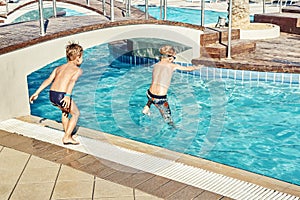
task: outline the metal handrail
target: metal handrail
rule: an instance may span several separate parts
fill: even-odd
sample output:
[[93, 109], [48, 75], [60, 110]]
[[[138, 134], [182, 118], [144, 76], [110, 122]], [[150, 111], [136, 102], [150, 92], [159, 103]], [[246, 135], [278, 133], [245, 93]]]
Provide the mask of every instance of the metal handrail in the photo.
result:
[[56, 0], [53, 0], [53, 17], [55, 17], [56, 19], [57, 15], [57, 11]]
[[148, 2], [149, 4], [148, 0], [145, 0], [145, 19], [148, 20], [149, 19], [148, 6]]
[[229, 0], [229, 10], [228, 19], [229, 17], [228, 24], [228, 46], [227, 59], [231, 59], [231, 43], [232, 27], [232, 0]]
[[111, 20], [113, 23], [115, 19], [114, 18], [114, 0], [110, 0], [110, 12], [111, 16]]
[[131, 0], [125, 0], [125, 5], [126, 17], [129, 17], [131, 14], [131, 8], [130, 10], [131, 6]]
[[40, 29], [40, 34], [41, 36], [45, 36], [45, 27], [44, 23], [43, 10], [43, 2], [44, 1], [40, 0], [38, 2], [39, 13]]
[[167, 20], [167, 0], [163, 0], [164, 4], [164, 15], [163, 19], [166, 20]]
[[6, 0], [6, 15], [8, 15], [9, 9], [8, 5], [9, 1], [10, 0]]
[[106, 0], [102, 0], [102, 9], [104, 17], [106, 14], [105, 6], [106, 2]]
[[205, 23], [204, 21], [205, 15], [205, 0], [202, 0], [201, 3], [201, 26], [205, 27], [204, 26], [204, 22]]

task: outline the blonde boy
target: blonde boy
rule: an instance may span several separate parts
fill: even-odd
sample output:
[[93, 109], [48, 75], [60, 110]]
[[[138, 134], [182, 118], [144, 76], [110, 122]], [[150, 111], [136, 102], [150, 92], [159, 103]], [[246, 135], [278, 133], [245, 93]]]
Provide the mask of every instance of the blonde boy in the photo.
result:
[[[50, 100], [54, 106], [56, 106], [61, 109], [62, 113], [62, 122], [65, 133], [62, 139], [63, 144], [71, 144], [76, 145], [80, 143], [72, 137], [72, 132], [76, 126], [80, 113], [78, 108], [72, 98], [72, 91], [75, 84], [78, 79], [82, 73], [82, 69], [79, 68], [83, 61], [83, 48], [78, 44], [74, 43], [70, 43], [66, 47], [66, 51], [67, 63], [55, 68], [48, 78], [44, 81], [36, 91], [30, 98], [30, 103], [37, 99], [40, 92], [52, 83], [49, 94]], [[71, 118], [69, 120], [69, 113], [71, 114]]]
[[160, 48], [160, 55], [161, 53], [160, 61], [154, 65], [152, 75], [152, 82], [150, 88], [147, 92], [148, 101], [144, 108], [142, 112], [149, 115], [150, 106], [153, 104], [158, 108], [161, 114], [164, 119], [168, 124], [173, 125], [173, 121], [171, 115], [171, 110], [170, 110], [167, 98], [167, 94], [171, 81], [173, 73], [176, 70], [188, 71], [192, 71], [200, 67], [184, 67], [180, 65], [173, 63], [176, 58], [176, 54], [175, 49], [171, 46], [167, 45]]

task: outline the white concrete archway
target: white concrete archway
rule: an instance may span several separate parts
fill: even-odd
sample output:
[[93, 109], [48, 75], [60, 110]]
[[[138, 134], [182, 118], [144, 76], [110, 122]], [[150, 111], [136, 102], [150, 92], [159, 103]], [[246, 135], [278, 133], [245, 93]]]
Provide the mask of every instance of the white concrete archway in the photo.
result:
[[189, 59], [199, 57], [200, 53], [200, 35], [203, 31], [181, 26], [175, 26], [160, 24], [135, 24], [131, 25], [125, 25], [109, 27], [67, 36], [40, 43], [21, 49], [16, 50], [2, 55], [0, 55], [0, 77], [0, 93], [6, 97], [1, 99], [0, 110], [0, 120], [26, 115], [30, 115], [30, 108], [28, 100], [27, 75], [35, 71], [53, 61], [65, 56], [65, 47], [68, 41], [78, 41], [85, 49], [93, 46], [123, 39], [140, 38], [157, 38], [176, 42], [193, 48]]

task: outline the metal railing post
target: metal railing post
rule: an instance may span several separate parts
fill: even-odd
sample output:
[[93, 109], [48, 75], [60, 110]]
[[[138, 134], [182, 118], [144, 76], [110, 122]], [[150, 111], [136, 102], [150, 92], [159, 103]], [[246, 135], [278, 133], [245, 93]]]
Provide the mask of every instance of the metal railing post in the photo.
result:
[[162, 19], [162, 12], [163, 10], [162, 11], [163, 6], [162, 3], [163, 5], [163, 0], [160, 0], [160, 19]]
[[10, 0], [6, 0], [6, 15], [8, 15], [9, 9], [8, 5], [9, 1]]
[[229, 13], [228, 18], [229, 18], [228, 22], [229, 20], [228, 25], [228, 39], [227, 54], [227, 59], [231, 59], [231, 37], [232, 33], [231, 35], [232, 31], [232, 0], [229, 0]]
[[110, 11], [111, 17], [111, 21], [114, 22], [114, 0], [110, 0]]
[[57, 11], [56, 0], [53, 0], [53, 17], [57, 17]]
[[131, 15], [131, 0], [127, 0], [128, 6], [127, 15], [125, 16], [130, 17]]
[[263, 13], [267, 12], [265, 10], [265, 0], [263, 0]]
[[201, 3], [201, 26], [205, 26], [204, 25], [205, 21], [204, 23], [205, 15], [205, 0], [202, 0]]
[[39, 13], [40, 29], [40, 34], [41, 36], [45, 36], [45, 27], [44, 23], [43, 10], [43, 1], [41, 0], [38, 1]]
[[167, 0], [164, 0], [164, 20], [167, 20]]
[[145, 0], [145, 19], [148, 20], [149, 19], [148, 6], [148, 2], [149, 4], [148, 0]]
[[279, 7], [280, 5], [279, 9], [279, 13], [282, 13], [282, 0], [280, 0], [280, 4]]
[[106, 0], [102, 0], [102, 7], [103, 15], [106, 15], [105, 4], [106, 4]]

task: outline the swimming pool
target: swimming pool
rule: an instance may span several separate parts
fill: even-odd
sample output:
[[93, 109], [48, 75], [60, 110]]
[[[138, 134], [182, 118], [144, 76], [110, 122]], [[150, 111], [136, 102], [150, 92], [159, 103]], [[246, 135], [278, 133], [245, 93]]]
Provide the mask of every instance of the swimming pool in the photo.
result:
[[[299, 144], [300, 138], [298, 131], [300, 127], [300, 101], [298, 97], [300, 93], [299, 75], [250, 72], [211, 68], [203, 68], [199, 71], [191, 73], [175, 72], [169, 92], [169, 102], [177, 129], [173, 129], [164, 123], [158, 112], [153, 106], [150, 117], [142, 115], [141, 111], [147, 100], [145, 93], [149, 86], [151, 79], [152, 61], [142, 60], [147, 64], [137, 65], [122, 63], [116, 60], [111, 56], [107, 45], [100, 45], [89, 49], [85, 50], [82, 68], [84, 72], [74, 90], [74, 98], [81, 112], [79, 125], [173, 150], [254, 172], [295, 184], [300, 185], [300, 148]], [[35, 104], [31, 104], [31, 111], [33, 115], [55, 120], [60, 120], [61, 113], [49, 103], [47, 90], [41, 94]], [[65, 62], [65, 57], [50, 64], [28, 76], [28, 86], [31, 95], [45, 78], [49, 75], [53, 68]], [[133, 63], [136, 59], [131, 59]]]
[[[16, 18], [12, 23], [15, 23], [28, 21], [39, 20], [39, 11], [37, 10], [32, 10]], [[64, 16], [82, 16], [86, 14], [73, 10], [67, 8], [57, 7], [57, 12], [64, 11], [66, 12], [66, 15]], [[53, 16], [53, 8], [51, 7], [47, 7], [49, 8], [44, 8], [43, 11], [44, 18], [49, 18]]]
[[[167, 10], [167, 20], [174, 21], [199, 25], [201, 24], [201, 10], [195, 9], [176, 7], [168, 7]], [[206, 25], [211, 24], [215, 24], [218, 22], [218, 18], [220, 17], [227, 18], [228, 13], [226, 12], [220, 12], [209, 10], [205, 10], [204, 23]], [[156, 19], [160, 19], [160, 8], [156, 6], [150, 6], [148, 10], [149, 14], [150, 15]], [[136, 6], [139, 10], [145, 11], [145, 6]], [[251, 15], [249, 19], [253, 21], [253, 16]]]

